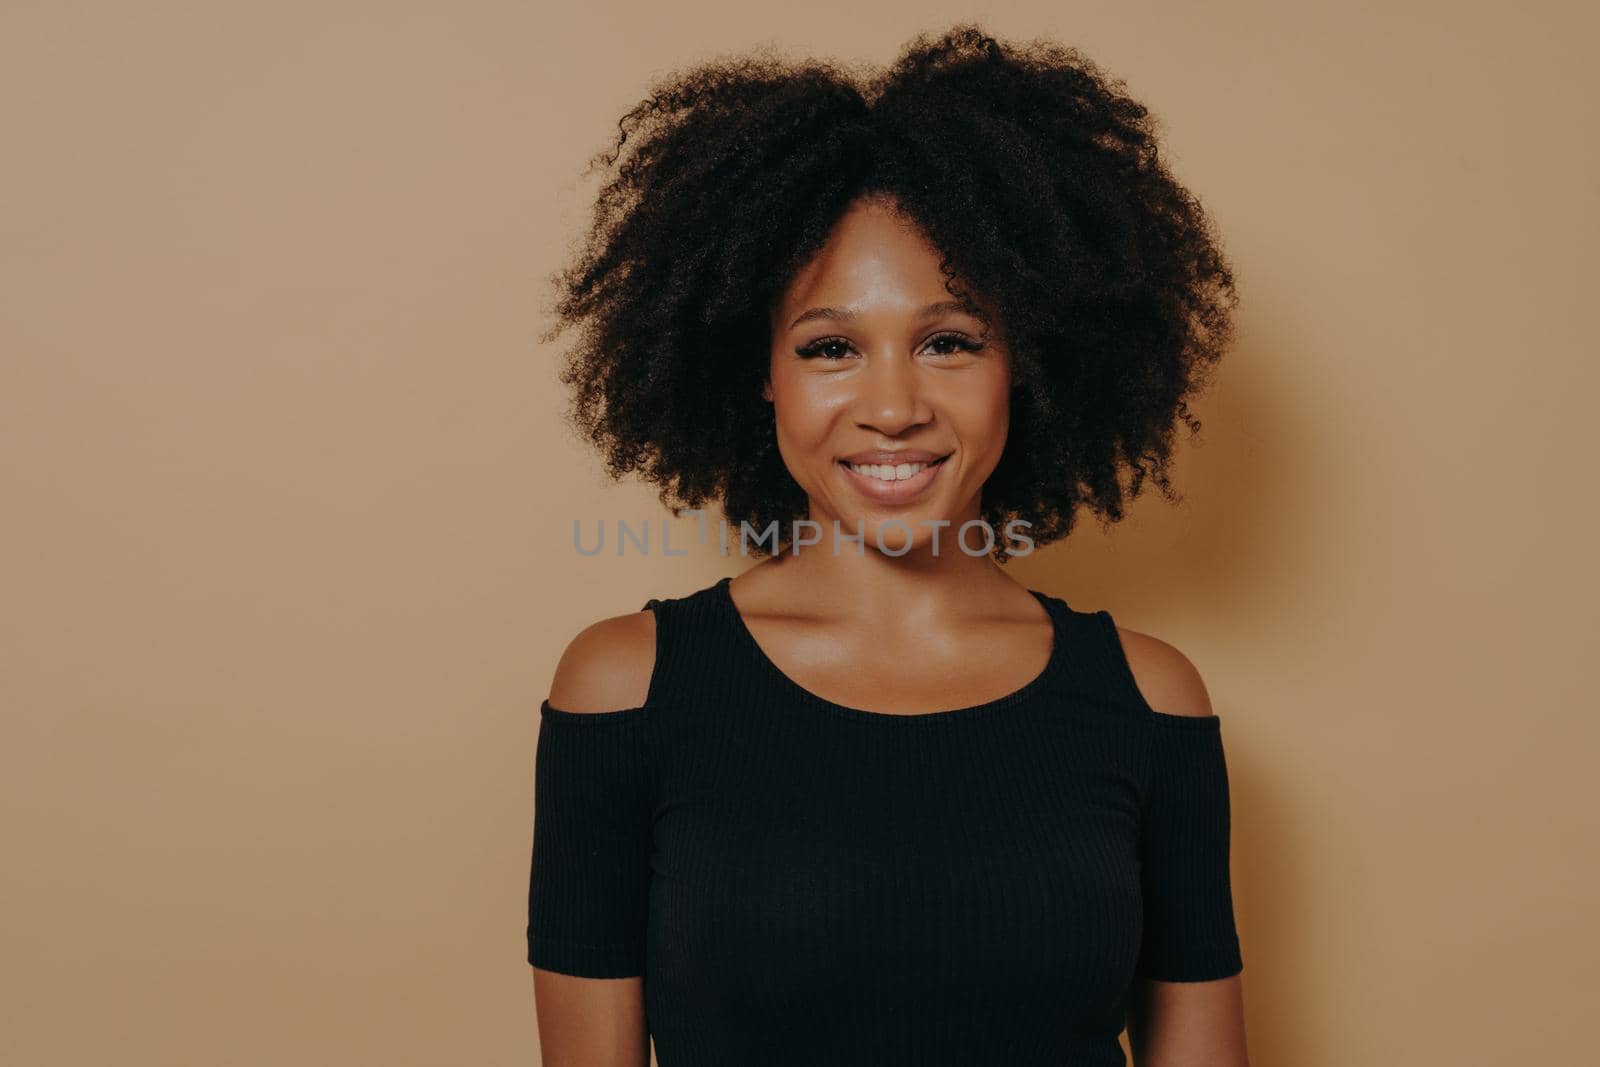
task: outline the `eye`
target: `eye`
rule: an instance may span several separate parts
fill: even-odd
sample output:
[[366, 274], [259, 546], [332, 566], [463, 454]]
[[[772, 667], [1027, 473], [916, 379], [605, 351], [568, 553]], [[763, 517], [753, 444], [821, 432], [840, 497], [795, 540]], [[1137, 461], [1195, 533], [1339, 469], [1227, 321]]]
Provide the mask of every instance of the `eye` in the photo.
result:
[[820, 357], [830, 360], [842, 358], [845, 353], [836, 351], [840, 346], [847, 350], [850, 343], [845, 339], [834, 337], [819, 339], [808, 344], [795, 348], [796, 354], [804, 358], [811, 358]]
[[940, 333], [928, 341], [929, 346], [944, 345], [950, 345], [955, 347], [935, 353], [941, 355], [953, 355], [959, 352], [975, 352], [984, 348], [985, 344], [958, 333]]
[[[842, 338], [830, 337], [817, 340], [796, 348], [796, 354], [804, 358], [821, 358], [832, 361], [844, 358], [850, 350], [850, 342]], [[960, 333], [948, 332], [936, 335], [928, 341], [928, 345], [935, 348], [934, 355], [948, 356], [963, 352], [974, 352], [986, 348], [985, 342], [974, 340]]]

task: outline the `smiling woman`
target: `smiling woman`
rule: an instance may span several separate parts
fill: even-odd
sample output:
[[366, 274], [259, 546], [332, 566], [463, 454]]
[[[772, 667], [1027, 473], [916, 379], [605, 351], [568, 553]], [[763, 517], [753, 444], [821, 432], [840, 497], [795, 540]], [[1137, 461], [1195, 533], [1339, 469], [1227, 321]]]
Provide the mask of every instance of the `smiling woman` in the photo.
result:
[[[843, 213], [817, 255], [794, 275], [773, 309], [768, 375], [761, 394], [775, 406], [772, 421], [783, 465], [808, 498], [808, 518], [826, 527], [860, 517], [856, 530], [878, 546], [886, 542], [883, 520], [892, 516], [908, 531], [908, 548], [931, 536], [925, 521], [956, 513], [978, 515], [980, 495], [1000, 460], [1008, 435], [1011, 371], [1007, 350], [975, 307], [946, 298], [940, 251], [887, 193], [865, 194]], [[895, 447], [873, 447], [873, 441], [894, 441]]]
[[[610, 170], [580, 259], [559, 273], [550, 342], [572, 327], [580, 333], [561, 372], [574, 394], [570, 420], [601, 450], [614, 477], [636, 472], [657, 486], [663, 503], [675, 510], [719, 501], [732, 522], [781, 525], [773, 555], [785, 548], [792, 521], [807, 518], [811, 502], [785, 462], [771, 409], [756, 401], [774, 374], [793, 384], [868, 361], [872, 388], [893, 388], [897, 368], [880, 366], [891, 342], [903, 359], [915, 352], [920, 379], [968, 383], [1009, 372], [1009, 425], [983, 494], [981, 516], [997, 530], [1010, 518], [1026, 521], [1037, 548], [1069, 535], [1080, 508], [1117, 522], [1148, 480], [1172, 501], [1181, 498], [1166, 474], [1178, 424], [1200, 429], [1188, 406], [1232, 338], [1233, 279], [1203, 208], [1159, 162], [1152, 118], [1080, 52], [1047, 42], [1007, 46], [971, 26], [913, 43], [883, 75], [860, 81], [826, 60], [784, 63], [758, 54], [699, 67], [666, 80], [621, 120], [615, 149], [595, 159]], [[916, 256], [914, 292], [874, 290], [862, 264], [862, 307], [833, 266], [880, 237], [900, 267]], [[857, 212], [867, 214], [860, 233], [839, 225]], [[1002, 541], [994, 553], [1003, 563], [1013, 547]]]
[[575, 417], [617, 473], [642, 472], [675, 508], [717, 499], [731, 521], [833, 530], [832, 546], [793, 535], [750, 572], [583, 627], [564, 652], [541, 710], [527, 938], [546, 1062], [645, 1065], [652, 1040], [661, 1067], [766, 1064], [1122, 1064], [1124, 1029], [1141, 1065], [1245, 1065], [1241, 970], [1229, 875], [1229, 793], [1221, 730], [1198, 672], [1176, 648], [1013, 580], [1002, 568], [1018, 546], [994, 531], [1022, 524], [1038, 544], [1065, 537], [1080, 504], [1114, 520], [1147, 475], [1163, 488], [1174, 425], [1228, 336], [1232, 283], [1196, 202], [1158, 164], [1145, 112], [1075, 52], [1042, 42], [1018, 49], [961, 26], [936, 42], [920, 38], [890, 70], [863, 83], [824, 63], [724, 62], [673, 79], [625, 118], [584, 259], [561, 275], [560, 324], [583, 326], [563, 379], [576, 389]]

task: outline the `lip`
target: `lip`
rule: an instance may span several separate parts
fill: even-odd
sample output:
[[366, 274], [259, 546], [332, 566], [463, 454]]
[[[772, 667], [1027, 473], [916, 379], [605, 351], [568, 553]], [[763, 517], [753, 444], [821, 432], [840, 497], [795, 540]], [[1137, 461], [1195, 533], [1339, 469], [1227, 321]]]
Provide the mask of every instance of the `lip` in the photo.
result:
[[[936, 479], [947, 464], [948, 454], [941, 463], [925, 468], [910, 478], [893, 482], [886, 482], [857, 473], [848, 466], [843, 459], [836, 464], [857, 492], [875, 502], [889, 505], [909, 502], [924, 494]], [[901, 457], [897, 462], [925, 462]], [[942, 458], [936, 455], [923, 453], [931, 457], [929, 461]], [[900, 455], [907, 456], [913, 454], [908, 452]]]

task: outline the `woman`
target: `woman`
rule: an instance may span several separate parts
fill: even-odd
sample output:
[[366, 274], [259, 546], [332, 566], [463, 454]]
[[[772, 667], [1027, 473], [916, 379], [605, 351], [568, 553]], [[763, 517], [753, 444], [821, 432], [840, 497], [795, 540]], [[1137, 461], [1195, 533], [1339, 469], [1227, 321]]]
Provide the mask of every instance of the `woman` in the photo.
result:
[[880, 76], [758, 58], [712, 64], [676, 78], [625, 118], [584, 260], [563, 274], [559, 322], [585, 328], [562, 378], [576, 389], [575, 419], [618, 472], [642, 471], [675, 509], [714, 500], [756, 536], [778, 526], [780, 549], [742, 575], [583, 628], [562, 655], [541, 714], [527, 936], [545, 1064], [646, 1065], [652, 1037], [661, 1067], [797, 1064], [1122, 1064], [1125, 1025], [1137, 1064], [1245, 1065], [1239, 954], [1229, 881], [1228, 779], [1218, 724], [1197, 671], [1177, 649], [1011, 580], [1008, 558], [1066, 536], [1080, 502], [1114, 522], [1148, 475], [1164, 492], [1174, 427], [1228, 340], [1234, 284], [1201, 208], [1158, 163], [1148, 115], [1078, 53], [1044, 42], [1008, 46], [964, 25], [937, 39], [919, 38]]

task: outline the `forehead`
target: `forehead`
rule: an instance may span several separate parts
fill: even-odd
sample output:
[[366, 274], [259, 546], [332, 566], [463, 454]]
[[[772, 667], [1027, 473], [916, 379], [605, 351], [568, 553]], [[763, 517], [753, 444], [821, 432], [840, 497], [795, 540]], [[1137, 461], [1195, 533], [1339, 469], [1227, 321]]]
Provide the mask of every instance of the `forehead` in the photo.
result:
[[838, 220], [820, 251], [791, 278], [776, 312], [780, 317], [815, 304], [843, 305], [865, 311], [869, 309], [894, 310], [920, 308], [929, 302], [950, 297], [940, 270], [941, 253], [914, 222], [880, 201], [864, 200], [856, 203]]

